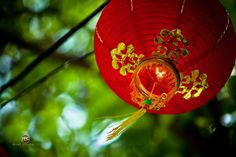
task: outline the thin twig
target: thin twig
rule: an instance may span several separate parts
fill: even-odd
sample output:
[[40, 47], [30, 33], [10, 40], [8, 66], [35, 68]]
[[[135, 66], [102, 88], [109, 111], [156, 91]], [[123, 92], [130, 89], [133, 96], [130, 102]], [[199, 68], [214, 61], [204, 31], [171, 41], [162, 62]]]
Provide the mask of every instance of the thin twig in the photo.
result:
[[[41, 54], [44, 50], [45, 52], [45, 48], [44, 48], [39, 44], [32, 42], [26, 41], [21, 37], [19, 35], [10, 33], [5, 30], [0, 30], [0, 33], [3, 40], [7, 43], [8, 41], [24, 49], [31, 50], [25, 52], [36, 52], [34, 53], [38, 55]], [[65, 54], [58, 53], [56, 50], [52, 55], [48, 56], [52, 58], [60, 61], [63, 62], [70, 60], [73, 57], [78, 57], [76, 56], [69, 56]], [[87, 62], [80, 62], [79, 61], [78, 66], [84, 65], [83, 66], [87, 67], [89, 66]]]
[[36, 87], [41, 84], [47, 80], [52, 76], [56, 74], [63, 69], [69, 65], [75, 62], [76, 61], [81, 61], [86, 58], [92, 54], [94, 53], [92, 52], [90, 52], [81, 57], [69, 60], [54, 69], [38, 80], [30, 85], [30, 86], [27, 87], [17, 94], [11, 98], [7, 100], [0, 104], [0, 109], [2, 108], [10, 102], [15, 100], [19, 98], [28, 93]]
[[107, 1], [104, 3], [99, 7], [92, 13], [86, 18], [84, 20], [74, 27], [57, 41], [54, 44], [41, 54], [27, 66], [26, 65], [25, 69], [16, 76], [10, 80], [10, 81], [3, 85], [2, 86], [0, 89], [0, 94], [8, 88], [15, 85], [18, 82], [24, 78], [40, 63], [46, 58], [49, 56], [56, 50], [70, 37], [77, 31], [81, 28], [91, 19], [105, 7], [109, 2], [110, 1]]

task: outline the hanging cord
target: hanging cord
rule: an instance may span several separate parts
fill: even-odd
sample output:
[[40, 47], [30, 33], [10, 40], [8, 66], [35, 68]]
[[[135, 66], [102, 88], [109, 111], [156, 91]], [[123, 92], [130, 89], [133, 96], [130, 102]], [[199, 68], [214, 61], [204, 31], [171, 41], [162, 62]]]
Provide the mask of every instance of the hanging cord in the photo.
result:
[[0, 110], [6, 105], [10, 102], [16, 100], [21, 97], [33, 90], [33, 89], [47, 80], [52, 76], [56, 74], [60, 71], [77, 61], [80, 61], [86, 58], [92, 54], [94, 53], [92, 52], [90, 52], [86, 54], [85, 55], [78, 58], [69, 60], [64, 63], [61, 65], [57, 67], [48, 73], [44, 76], [40, 78], [40, 79], [33, 83], [29, 86], [24, 89], [20, 92], [11, 98], [7, 100], [0, 104]]
[[0, 87], [0, 94], [8, 88], [15, 85], [17, 83], [23, 79], [33, 70], [46, 58], [49, 56], [56, 50], [70, 37], [81, 28], [96, 15], [109, 3], [109, 0], [105, 2], [100, 6], [86, 18], [73, 28], [58, 40], [50, 47], [45, 51], [42, 53], [25, 68], [16, 76], [9, 81], [5, 84]]

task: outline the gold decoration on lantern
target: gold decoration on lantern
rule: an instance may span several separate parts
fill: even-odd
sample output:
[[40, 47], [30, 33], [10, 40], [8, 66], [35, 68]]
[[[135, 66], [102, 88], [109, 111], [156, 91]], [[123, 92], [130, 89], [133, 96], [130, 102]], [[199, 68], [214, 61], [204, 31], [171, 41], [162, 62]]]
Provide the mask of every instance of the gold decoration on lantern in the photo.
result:
[[[131, 93], [130, 94], [133, 102], [134, 102], [140, 106], [138, 107], [144, 108], [146, 104], [144, 104], [145, 100], [149, 99], [152, 103], [150, 106], [147, 106], [147, 109], [159, 110], [164, 107], [166, 107], [165, 102], [166, 104], [166, 98], [167, 100], [166, 95], [167, 95], [166, 93], [162, 93], [162, 95], [158, 97], [156, 96], [150, 96], [148, 97], [140, 93], [140, 92], [136, 87], [135, 85], [134, 87], [134, 80], [132, 80], [130, 84], [131, 89]], [[154, 89], [155, 87], [156, 83], [155, 85], [154, 83]]]
[[[164, 107], [166, 107], [166, 103], [174, 96], [176, 91], [178, 90], [179, 84], [179, 77], [177, 71], [175, 71], [174, 67], [167, 61], [163, 59], [158, 58], [154, 56], [155, 57], [150, 57], [143, 60], [141, 62], [136, 68], [130, 84], [130, 93], [132, 101], [137, 104], [142, 108], [144, 107], [151, 110], [159, 110]], [[145, 83], [143, 81], [143, 77], [149, 78], [150, 80]], [[170, 88], [165, 90], [160, 86], [164, 85], [164, 84]], [[149, 101], [152, 103], [147, 106], [145, 105], [149, 103], [144, 103], [145, 101]], [[163, 85], [163, 80], [169, 80], [167, 81], [166, 81]], [[149, 84], [149, 89], [146, 85]]]
[[158, 36], [154, 39], [154, 43], [157, 44], [157, 48], [155, 52], [153, 52], [153, 55], [159, 56], [159, 57], [168, 59], [172, 60], [174, 64], [177, 64], [177, 59], [181, 56], [186, 56], [190, 53], [189, 52], [187, 49], [187, 47], [189, 44], [188, 40], [182, 35], [181, 30], [177, 28], [173, 30], [163, 29], [160, 31], [160, 35]]
[[207, 75], [206, 73], [200, 74], [199, 70], [196, 70], [192, 71], [191, 75], [187, 75], [185, 76], [181, 73], [180, 72], [181, 82], [179, 89], [176, 93], [184, 94], [183, 98], [187, 100], [191, 99], [192, 98], [196, 98], [200, 96], [203, 91], [209, 87], [209, 84], [207, 82]]
[[112, 66], [115, 70], [119, 70], [120, 74], [126, 77], [127, 73], [134, 73], [134, 70], [135, 68], [139, 63], [144, 56], [145, 55], [141, 54], [139, 55], [134, 52], [134, 46], [131, 44], [130, 43], [127, 47], [125, 43], [121, 42], [120, 42], [117, 47], [118, 48], [112, 49], [110, 53], [111, 53], [112, 61]]

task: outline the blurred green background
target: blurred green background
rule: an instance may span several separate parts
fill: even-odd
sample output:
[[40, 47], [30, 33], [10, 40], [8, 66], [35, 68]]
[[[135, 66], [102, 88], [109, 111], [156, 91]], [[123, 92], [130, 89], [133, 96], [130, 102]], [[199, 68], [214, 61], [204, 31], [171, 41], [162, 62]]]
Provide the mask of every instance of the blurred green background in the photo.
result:
[[[11, 157], [129, 157], [189, 157], [236, 156], [236, 67], [226, 85], [214, 99], [204, 106], [192, 112], [179, 115], [155, 115], [147, 114], [127, 131], [117, 140], [111, 143], [105, 143], [101, 133], [104, 128], [111, 123], [121, 119], [111, 116], [122, 115], [136, 111], [132, 106], [126, 104], [111, 91], [103, 81], [96, 66], [94, 54], [81, 61], [65, 67], [28, 93], [16, 100], [10, 102], [0, 110], [0, 156], [3, 156], [3, 150]], [[10, 0], [0, 0], [0, 85], [5, 83], [18, 73], [35, 58], [52, 44], [104, 2], [99, 0]], [[71, 58], [77, 58], [93, 50], [93, 36], [95, 26], [100, 13], [77, 32], [52, 55], [46, 59], [29, 75], [15, 86], [10, 88], [0, 95], [0, 103], [12, 97], [47, 73]], [[227, 8], [236, 29], [236, 0], [222, 0], [222, 4]], [[29, 144], [21, 145], [22, 135], [28, 135], [31, 139]]]

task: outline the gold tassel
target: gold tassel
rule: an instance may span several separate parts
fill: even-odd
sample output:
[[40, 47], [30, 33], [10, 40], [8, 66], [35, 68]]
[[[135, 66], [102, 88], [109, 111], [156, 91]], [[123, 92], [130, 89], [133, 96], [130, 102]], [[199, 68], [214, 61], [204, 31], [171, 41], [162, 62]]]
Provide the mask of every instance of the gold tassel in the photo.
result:
[[[112, 130], [107, 133], [106, 141], [109, 142], [113, 140], [119, 136], [129, 127], [140, 118], [147, 112], [147, 111], [148, 110], [143, 107], [134, 113], [129, 117], [125, 120], [120, 122], [120, 124], [116, 125], [111, 128], [108, 129]], [[153, 101], [149, 98], [144, 101], [144, 107], [145, 105], [152, 106], [153, 108], [152, 102]], [[152, 94], [156, 85], [156, 81], [153, 85], [151, 93]]]
[[137, 120], [144, 115], [147, 111], [145, 108], [142, 108], [140, 109], [134, 113], [120, 124], [117, 126], [116, 126], [109, 132], [108, 133], [106, 140], [106, 141], [110, 141], [117, 137], [122, 133]]

